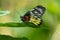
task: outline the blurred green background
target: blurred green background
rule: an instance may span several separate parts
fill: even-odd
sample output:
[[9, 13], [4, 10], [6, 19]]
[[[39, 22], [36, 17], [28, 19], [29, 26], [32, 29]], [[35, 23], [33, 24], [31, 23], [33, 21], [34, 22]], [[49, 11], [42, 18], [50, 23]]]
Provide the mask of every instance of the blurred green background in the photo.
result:
[[[0, 33], [1, 35], [10, 35], [11, 36], [20, 38], [19, 37], [27, 37], [29, 40], [54, 40], [55, 38], [54, 37], [52, 37], [54, 33], [56, 30], [57, 27], [60, 27], [60, 26], [57, 26], [60, 25], [60, 0], [0, 0], [0, 11], [2, 11], [3, 10], [4, 11], [4, 10], [8, 10], [12, 12], [9, 14], [4, 16], [0, 16], [0, 23], [9, 23], [9, 22], [21, 23], [22, 21], [20, 20], [20, 16], [25, 14], [28, 10], [30, 10], [38, 5], [41, 5], [44, 6], [46, 8], [45, 14], [42, 16], [43, 23], [41, 24], [41, 26], [39, 26], [39, 28], [32, 28], [32, 27], [28, 27], [27, 25], [26, 27], [23, 27], [24, 25], [21, 26], [21, 27], [8, 27], [6, 26], [5, 28], [4, 26], [0, 26]], [[59, 38], [58, 40], [60, 40]], [[56, 38], [57, 39], [57, 38]]]

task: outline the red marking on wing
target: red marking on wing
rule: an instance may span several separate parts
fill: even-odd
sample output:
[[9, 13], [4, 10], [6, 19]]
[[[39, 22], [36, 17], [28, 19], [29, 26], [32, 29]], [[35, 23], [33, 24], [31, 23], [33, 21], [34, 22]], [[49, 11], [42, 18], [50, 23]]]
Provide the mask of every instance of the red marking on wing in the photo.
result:
[[28, 16], [27, 16], [25, 16], [27, 23], [29, 18]]

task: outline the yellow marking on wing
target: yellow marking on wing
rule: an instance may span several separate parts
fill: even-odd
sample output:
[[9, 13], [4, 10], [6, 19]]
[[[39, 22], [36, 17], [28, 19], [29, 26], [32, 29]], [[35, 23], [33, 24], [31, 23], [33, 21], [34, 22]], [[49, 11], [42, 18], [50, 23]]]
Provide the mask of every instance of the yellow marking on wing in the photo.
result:
[[31, 16], [30, 21], [31, 22], [35, 24], [36, 25], [38, 25], [41, 21], [40, 20], [42, 19], [37, 18], [36, 20], [35, 17]]

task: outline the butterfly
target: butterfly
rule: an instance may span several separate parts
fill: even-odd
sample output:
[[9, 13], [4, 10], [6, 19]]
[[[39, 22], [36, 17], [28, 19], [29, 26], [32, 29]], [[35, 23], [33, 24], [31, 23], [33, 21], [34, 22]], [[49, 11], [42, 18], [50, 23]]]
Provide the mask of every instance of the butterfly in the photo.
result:
[[41, 6], [37, 6], [31, 10], [27, 12], [26, 13], [25, 15], [21, 16], [21, 20], [24, 22], [30, 22], [36, 25], [40, 25], [42, 23], [42, 19], [41, 18], [44, 13], [46, 9], [46, 8], [40, 5]]

